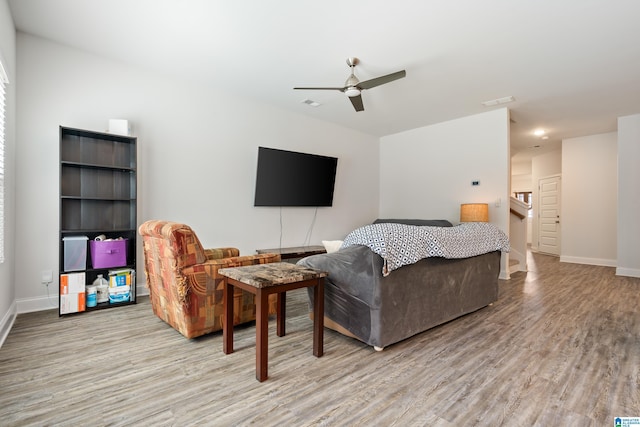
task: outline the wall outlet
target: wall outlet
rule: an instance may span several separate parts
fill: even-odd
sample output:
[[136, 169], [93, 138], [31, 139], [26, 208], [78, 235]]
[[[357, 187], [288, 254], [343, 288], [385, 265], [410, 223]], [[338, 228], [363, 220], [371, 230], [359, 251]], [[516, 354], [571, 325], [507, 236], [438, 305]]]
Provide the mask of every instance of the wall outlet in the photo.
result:
[[53, 282], [52, 270], [43, 270], [41, 276], [41, 283], [47, 285]]

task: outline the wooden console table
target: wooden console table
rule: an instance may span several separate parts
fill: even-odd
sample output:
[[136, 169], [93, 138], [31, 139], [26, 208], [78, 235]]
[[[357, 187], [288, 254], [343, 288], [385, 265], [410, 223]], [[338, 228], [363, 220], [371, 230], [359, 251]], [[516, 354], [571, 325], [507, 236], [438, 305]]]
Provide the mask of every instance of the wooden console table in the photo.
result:
[[233, 353], [233, 300], [234, 290], [236, 286], [255, 295], [256, 305], [256, 379], [261, 382], [268, 379], [268, 298], [270, 294], [277, 294], [277, 311], [276, 315], [277, 329], [277, 336], [282, 337], [285, 333], [286, 291], [306, 287], [314, 287], [313, 328], [313, 355], [320, 358], [323, 354], [324, 300], [324, 278], [328, 273], [285, 262], [280, 262], [238, 267], [223, 268], [217, 271], [223, 278], [224, 321], [223, 326], [223, 350], [225, 354]]
[[302, 258], [308, 256], [319, 254], [326, 253], [324, 246], [320, 245], [315, 246], [288, 247], [283, 248], [261, 249], [256, 250], [257, 254], [272, 253], [280, 254], [282, 259], [287, 259]]

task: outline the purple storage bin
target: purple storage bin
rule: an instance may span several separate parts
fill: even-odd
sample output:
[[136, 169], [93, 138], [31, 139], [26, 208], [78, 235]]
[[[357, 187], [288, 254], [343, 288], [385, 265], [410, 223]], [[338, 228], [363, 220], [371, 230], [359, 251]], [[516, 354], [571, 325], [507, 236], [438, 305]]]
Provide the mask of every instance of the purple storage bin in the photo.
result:
[[106, 268], [126, 266], [127, 261], [127, 243], [128, 239], [120, 239], [122, 240], [100, 241], [90, 240], [90, 249], [93, 268]]

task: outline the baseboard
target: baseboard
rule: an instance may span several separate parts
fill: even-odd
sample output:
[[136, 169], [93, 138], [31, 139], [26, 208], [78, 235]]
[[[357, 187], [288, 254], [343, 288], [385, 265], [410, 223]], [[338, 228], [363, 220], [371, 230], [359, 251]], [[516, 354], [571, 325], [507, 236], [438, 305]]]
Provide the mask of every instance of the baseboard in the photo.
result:
[[510, 269], [509, 270], [510, 274], [512, 274], [518, 272], [526, 272], [528, 271], [528, 267], [526, 263], [524, 265], [522, 262], [518, 262], [518, 263], [510, 265]]
[[507, 269], [507, 271], [501, 271], [499, 275], [499, 279], [504, 280], [510, 280], [510, 273]]
[[578, 257], [564, 256], [560, 256], [560, 262], [572, 263], [581, 264], [601, 266], [612, 267], [617, 267], [617, 260], [606, 259], [588, 258]]
[[15, 321], [17, 314], [16, 304], [14, 300], [14, 302], [10, 307], [8, 311], [0, 322], [0, 348], [1, 348], [7, 337]]
[[58, 309], [58, 293], [53, 295], [38, 297], [20, 299], [16, 300], [17, 310], [18, 314], [40, 311]]
[[620, 267], [616, 268], [616, 275], [621, 276], [640, 278], [640, 269], [625, 268], [621, 268]]

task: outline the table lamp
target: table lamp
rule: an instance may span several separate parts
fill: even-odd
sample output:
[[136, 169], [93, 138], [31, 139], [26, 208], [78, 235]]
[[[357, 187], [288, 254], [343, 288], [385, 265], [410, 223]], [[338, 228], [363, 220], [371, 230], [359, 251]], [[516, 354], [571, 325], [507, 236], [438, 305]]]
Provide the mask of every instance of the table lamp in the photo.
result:
[[484, 203], [469, 203], [467, 204], [461, 204], [460, 211], [460, 222], [488, 222], [488, 204]]

